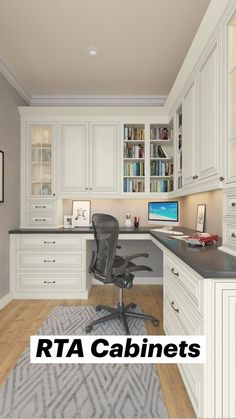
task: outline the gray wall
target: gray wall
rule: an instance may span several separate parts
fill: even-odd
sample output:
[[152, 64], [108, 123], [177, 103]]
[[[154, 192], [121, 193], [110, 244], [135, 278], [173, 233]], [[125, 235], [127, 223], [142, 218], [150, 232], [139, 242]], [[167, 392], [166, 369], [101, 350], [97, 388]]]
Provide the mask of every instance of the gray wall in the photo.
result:
[[0, 298], [4, 297], [9, 291], [9, 239], [8, 230], [19, 226], [20, 220], [20, 119], [17, 106], [26, 105], [25, 102], [3, 76], [0, 73], [0, 148], [4, 153], [4, 161], [5, 165], [4, 176], [5, 180], [4, 185], [5, 192], [4, 203], [0, 203]]

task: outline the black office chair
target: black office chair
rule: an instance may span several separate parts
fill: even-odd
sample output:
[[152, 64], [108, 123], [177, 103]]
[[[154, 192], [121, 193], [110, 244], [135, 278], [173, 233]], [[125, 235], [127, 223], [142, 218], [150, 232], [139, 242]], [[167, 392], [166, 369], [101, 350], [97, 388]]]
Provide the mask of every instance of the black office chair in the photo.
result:
[[99, 280], [105, 284], [110, 284], [112, 283], [120, 288], [119, 301], [117, 308], [100, 305], [96, 307], [96, 311], [104, 310], [109, 312], [110, 314], [91, 322], [85, 329], [88, 334], [95, 325], [117, 318], [121, 320], [126, 334], [130, 334], [127, 321], [127, 317], [139, 318], [152, 321], [155, 326], [159, 326], [159, 321], [152, 316], [146, 315], [131, 311], [129, 310], [135, 308], [136, 304], [131, 303], [125, 306], [124, 303], [123, 292], [124, 288], [130, 289], [133, 285], [134, 271], [153, 271], [150, 267], [143, 265], [136, 265], [130, 261], [139, 257], [149, 257], [146, 253], [131, 255], [133, 256], [123, 257], [116, 255], [116, 249], [121, 247], [117, 246], [119, 231], [119, 225], [117, 220], [113, 216], [105, 214], [94, 214], [92, 220], [93, 227], [96, 246], [96, 250], [93, 252], [89, 272], [92, 273], [93, 277]]

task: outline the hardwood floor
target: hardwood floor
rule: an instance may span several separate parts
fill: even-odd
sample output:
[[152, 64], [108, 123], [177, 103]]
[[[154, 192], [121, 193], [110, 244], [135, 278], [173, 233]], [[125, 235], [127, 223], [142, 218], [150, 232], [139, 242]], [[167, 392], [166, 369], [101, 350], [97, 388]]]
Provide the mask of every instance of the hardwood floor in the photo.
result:
[[[14, 366], [22, 352], [29, 343], [30, 336], [36, 332], [53, 308], [58, 305], [94, 305], [98, 304], [113, 305], [117, 304], [119, 291], [117, 287], [100, 285], [102, 286], [93, 286], [90, 296], [88, 300], [14, 300], [7, 305], [4, 309], [0, 311], [0, 385], [4, 381], [11, 370]], [[195, 418], [194, 412], [176, 365], [168, 364], [159, 364], [157, 367], [163, 393], [170, 418]], [[125, 298], [126, 302], [135, 302], [141, 305], [144, 313], [158, 317], [161, 325], [157, 328], [153, 326], [151, 322], [145, 322], [149, 335], [163, 334], [162, 321], [163, 306], [162, 289], [162, 285], [135, 285], [132, 289], [125, 291]]]

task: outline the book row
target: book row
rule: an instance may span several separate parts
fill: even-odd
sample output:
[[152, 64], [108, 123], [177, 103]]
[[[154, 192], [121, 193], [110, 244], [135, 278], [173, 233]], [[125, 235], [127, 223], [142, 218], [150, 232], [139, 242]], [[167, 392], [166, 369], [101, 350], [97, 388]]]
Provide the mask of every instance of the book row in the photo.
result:
[[150, 156], [154, 158], [168, 158], [168, 157], [165, 151], [161, 145], [151, 143], [150, 146]]
[[125, 145], [124, 143], [124, 158], [144, 158], [144, 146], [141, 144], [135, 145], [126, 143]]
[[136, 141], [141, 141], [145, 140], [145, 129], [143, 128], [128, 127], [126, 125], [124, 128], [124, 140]]
[[167, 140], [171, 138], [172, 138], [172, 129], [170, 129], [166, 127], [152, 127], [150, 131], [150, 139], [153, 140]]
[[150, 191], [153, 192], [169, 192], [173, 191], [173, 180], [152, 180], [150, 184]]
[[145, 192], [145, 188], [144, 181], [135, 179], [124, 179], [124, 192]]
[[133, 163], [126, 163], [124, 166], [124, 176], [144, 176], [145, 174], [145, 167], [144, 162], [137, 162]]
[[157, 161], [151, 161], [150, 164], [150, 172], [151, 176], [169, 176], [173, 175], [173, 163], [171, 162], [164, 162], [160, 160], [155, 160]]

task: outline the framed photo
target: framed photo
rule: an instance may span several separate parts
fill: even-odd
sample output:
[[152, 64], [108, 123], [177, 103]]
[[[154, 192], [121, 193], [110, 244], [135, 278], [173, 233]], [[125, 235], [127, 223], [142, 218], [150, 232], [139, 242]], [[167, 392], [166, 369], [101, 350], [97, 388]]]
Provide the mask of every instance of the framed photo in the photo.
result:
[[64, 228], [73, 228], [74, 226], [74, 219], [72, 215], [65, 215], [64, 218]]
[[204, 204], [199, 204], [197, 210], [196, 230], [196, 231], [200, 232], [204, 232], [205, 225], [205, 221], [206, 205]]
[[4, 202], [4, 152], [2, 151], [0, 151], [0, 203]]
[[88, 226], [90, 225], [91, 213], [91, 202], [86, 200], [80, 201], [73, 201], [72, 204], [72, 212], [74, 219], [74, 227], [81, 227]]

